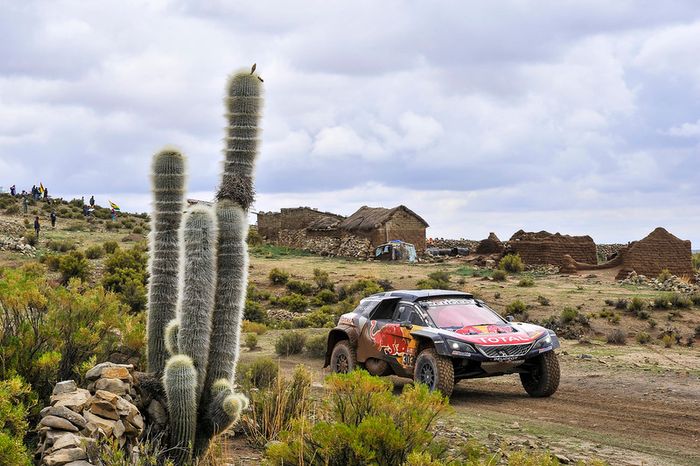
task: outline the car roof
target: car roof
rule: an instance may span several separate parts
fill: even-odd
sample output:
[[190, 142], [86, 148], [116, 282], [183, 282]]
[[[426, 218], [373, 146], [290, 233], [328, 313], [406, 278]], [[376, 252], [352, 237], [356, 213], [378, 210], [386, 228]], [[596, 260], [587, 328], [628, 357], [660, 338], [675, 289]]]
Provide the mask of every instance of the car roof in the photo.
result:
[[442, 297], [452, 297], [473, 298], [472, 294], [464, 292], [451, 290], [430, 289], [426, 290], [397, 290], [374, 294], [368, 297], [374, 299], [394, 299], [398, 298], [404, 300], [412, 302], [427, 298]]

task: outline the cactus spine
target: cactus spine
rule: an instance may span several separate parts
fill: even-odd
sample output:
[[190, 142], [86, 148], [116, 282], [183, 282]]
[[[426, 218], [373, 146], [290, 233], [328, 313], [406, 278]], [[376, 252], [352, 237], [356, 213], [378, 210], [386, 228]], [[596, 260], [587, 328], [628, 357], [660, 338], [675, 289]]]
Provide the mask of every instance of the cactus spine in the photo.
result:
[[157, 374], [164, 372], [163, 382], [170, 414], [170, 445], [175, 451], [173, 457], [178, 465], [197, 460], [205, 455], [212, 438], [227, 429], [239, 419], [240, 413], [248, 405], [245, 396], [234, 392], [233, 385], [240, 344], [240, 332], [247, 285], [248, 254], [246, 245], [247, 227], [247, 211], [254, 198], [253, 172], [258, 142], [258, 127], [262, 102], [260, 81], [256, 75], [246, 71], [231, 76], [228, 84], [226, 101], [228, 122], [222, 179], [215, 208], [195, 206], [182, 217], [184, 206], [184, 160], [178, 152], [165, 150], [155, 155], [153, 166], [153, 186], [155, 201], [154, 226], [151, 241], [152, 257], [149, 314], [149, 370]]

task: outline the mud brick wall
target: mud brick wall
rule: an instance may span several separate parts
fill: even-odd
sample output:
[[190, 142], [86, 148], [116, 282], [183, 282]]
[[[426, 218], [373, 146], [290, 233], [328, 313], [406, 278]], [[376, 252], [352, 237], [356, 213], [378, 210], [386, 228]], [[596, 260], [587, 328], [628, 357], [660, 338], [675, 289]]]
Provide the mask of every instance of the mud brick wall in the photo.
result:
[[259, 234], [269, 241], [277, 241], [281, 227], [281, 217], [279, 212], [261, 212], [257, 214], [257, 226]]
[[342, 216], [326, 212], [322, 212], [308, 207], [300, 207], [296, 208], [282, 208], [280, 212], [260, 212], [257, 216], [257, 222], [258, 230], [262, 236], [273, 242], [280, 241], [281, 231], [286, 230], [292, 231], [299, 230], [304, 230], [315, 221], [324, 218], [342, 219]]
[[426, 245], [426, 228], [422, 222], [417, 218], [402, 210], [398, 210], [395, 214], [380, 227], [370, 232], [365, 237], [369, 239], [374, 246], [393, 240], [401, 240], [414, 245], [418, 253], [425, 251]]
[[590, 236], [576, 236], [553, 234], [547, 232], [527, 233], [522, 230], [513, 235], [508, 243], [508, 252], [518, 253], [526, 265], [551, 265], [562, 266], [566, 264], [564, 256], [569, 254], [575, 261], [590, 264], [597, 264], [597, 251], [595, 243]]
[[691, 242], [687, 240], [681, 240], [664, 229], [659, 227], [643, 239], [632, 243], [628, 248], [621, 251], [623, 265], [616, 278], [623, 279], [632, 271], [648, 277], [657, 277], [663, 269], [667, 269], [674, 275], [681, 277], [693, 277]]

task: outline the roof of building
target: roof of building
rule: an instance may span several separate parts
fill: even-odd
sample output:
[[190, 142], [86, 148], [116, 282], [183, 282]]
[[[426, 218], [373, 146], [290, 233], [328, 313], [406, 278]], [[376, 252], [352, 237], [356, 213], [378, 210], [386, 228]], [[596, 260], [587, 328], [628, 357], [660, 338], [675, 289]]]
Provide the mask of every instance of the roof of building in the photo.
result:
[[414, 212], [403, 205], [398, 206], [390, 209], [379, 207], [373, 207], [363, 206], [354, 213], [348, 217], [339, 224], [340, 228], [345, 230], [368, 231], [377, 228], [392, 218], [397, 211], [401, 210], [418, 219], [426, 227], [430, 226], [425, 220]]

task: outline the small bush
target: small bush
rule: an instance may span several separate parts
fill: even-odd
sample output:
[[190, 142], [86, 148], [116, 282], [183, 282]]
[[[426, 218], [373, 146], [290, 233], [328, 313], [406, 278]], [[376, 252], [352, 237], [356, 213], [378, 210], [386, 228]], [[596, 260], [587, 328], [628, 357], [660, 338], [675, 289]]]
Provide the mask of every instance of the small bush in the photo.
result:
[[267, 314], [262, 305], [258, 302], [250, 299], [246, 299], [245, 302], [244, 315], [244, 319], [248, 321], [254, 322], [258, 322], [263, 323], [267, 321]]
[[648, 320], [650, 317], [650, 313], [646, 310], [641, 310], [636, 313], [637, 318], [638, 318], [641, 320]]
[[658, 324], [656, 320], [654, 319], [649, 319], [648, 324], [651, 329], [652, 329], [656, 328]]
[[523, 301], [519, 300], [515, 300], [506, 306], [505, 311], [506, 315], [521, 316], [527, 316], [527, 305]]
[[250, 363], [246, 364], [239, 364], [237, 371], [238, 373], [238, 379], [243, 387], [248, 388], [266, 389], [273, 385], [279, 374], [279, 365], [269, 357], [263, 357], [257, 359]]
[[64, 284], [68, 283], [71, 278], [77, 278], [84, 281], [88, 277], [90, 270], [90, 265], [81, 252], [77, 251], [71, 251], [70, 253], [62, 256], [59, 261], [58, 269], [61, 273], [61, 280]]
[[657, 280], [661, 282], [665, 282], [665, 281], [670, 279], [673, 275], [670, 271], [669, 269], [665, 268], [664, 267], [657, 277]]
[[681, 309], [685, 309], [691, 307], [692, 303], [691, 299], [689, 297], [682, 295], [678, 293], [671, 294], [670, 301], [673, 308]]
[[285, 285], [288, 290], [293, 293], [297, 293], [303, 295], [309, 295], [313, 293], [314, 289], [313, 285], [310, 283], [298, 280], [288, 280]]
[[321, 290], [327, 290], [334, 291], [334, 284], [331, 282], [328, 271], [323, 271], [317, 268], [313, 270], [314, 280], [318, 289]]
[[133, 228], [132, 231], [133, 234], [143, 234], [143, 228], [139, 226], [137, 226]]
[[20, 213], [20, 206], [17, 204], [9, 204], [5, 209], [5, 214], [10, 215], [15, 215]]
[[257, 334], [253, 333], [247, 333], [245, 339], [245, 345], [250, 351], [255, 350], [258, 346], [258, 338]]
[[675, 340], [673, 336], [673, 335], [668, 334], [664, 334], [662, 337], [662, 342], [664, 347], [666, 348], [670, 348], [672, 347]]
[[305, 297], [296, 293], [292, 293], [292, 294], [280, 297], [276, 301], [277, 303], [294, 312], [302, 312], [306, 310], [309, 306], [309, 300]]
[[667, 309], [671, 307], [671, 304], [667, 296], [660, 296], [660, 297], [656, 297], [653, 302], [653, 307], [656, 309]]
[[283, 285], [287, 283], [289, 279], [289, 273], [277, 268], [273, 268], [269, 273], [268, 277], [271, 283], [277, 285]]
[[563, 324], [567, 324], [572, 322], [576, 320], [579, 316], [579, 311], [576, 309], [567, 307], [563, 309], [560, 315], [560, 319]]
[[0, 464], [7, 466], [28, 466], [32, 464], [31, 456], [23, 442], [25, 436], [29, 430], [28, 415], [35, 402], [32, 396], [31, 387], [20, 378], [16, 376], [5, 380], [0, 380]]
[[618, 345], [622, 345], [626, 344], [627, 337], [626, 333], [620, 329], [614, 329], [610, 332], [609, 332], [606, 338], [607, 343], [612, 344]]
[[57, 271], [59, 267], [60, 263], [60, 256], [56, 254], [47, 254], [41, 257], [41, 262], [45, 264], [50, 271]]
[[105, 241], [102, 246], [106, 254], [113, 254], [118, 248], [119, 250], [119, 244], [115, 241]]
[[35, 234], [27, 232], [23, 237], [24, 239], [24, 243], [36, 247], [38, 243], [38, 240]]
[[303, 333], [295, 331], [282, 333], [275, 342], [275, 351], [280, 356], [287, 356], [301, 353], [306, 342], [306, 337]]
[[316, 294], [315, 299], [320, 305], [327, 304], [335, 304], [338, 300], [337, 296], [334, 292], [329, 289], [323, 289]]
[[310, 354], [311, 356], [319, 358], [325, 357], [326, 353], [327, 335], [318, 335], [310, 338], [306, 340], [305, 346], [306, 352]]
[[625, 310], [626, 310], [628, 306], [628, 302], [626, 299], [622, 298], [621, 298], [616, 301], [615, 306], [616, 309]]
[[610, 299], [605, 299], [604, 302], [607, 306], [611, 306], [612, 307], [616, 306], [616, 304], [614, 300]]
[[450, 289], [451, 286], [450, 281], [450, 276], [449, 272], [445, 271], [435, 271], [428, 274], [428, 278], [419, 280], [416, 285], [418, 289]]
[[541, 295], [540, 294], [537, 298], [537, 301], [540, 305], [545, 306], [549, 306], [550, 304], [550, 303], [549, 299]]
[[635, 296], [632, 299], [628, 304], [628, 310], [629, 310], [636, 314], [646, 308], [646, 304], [643, 299], [640, 298]]
[[244, 319], [242, 326], [242, 332], [247, 333], [252, 332], [258, 335], [262, 335], [266, 333], [268, 329], [266, 325], [262, 323], [248, 321]]
[[636, 338], [637, 342], [642, 345], [647, 344], [651, 341], [651, 337], [650, 334], [644, 331], [640, 331], [642, 332], [637, 333]]
[[531, 287], [535, 285], [535, 283], [533, 279], [529, 277], [524, 277], [518, 282], [517, 286], [522, 287]]
[[47, 248], [57, 252], [67, 252], [71, 250], [75, 250], [77, 246], [73, 242], [66, 240], [61, 241], [59, 240], [49, 240], [46, 244]]
[[502, 258], [499, 262], [498, 268], [507, 272], [512, 273], [518, 273], [524, 271], [524, 264], [519, 254], [508, 254]]
[[498, 270], [494, 270], [490, 277], [495, 281], [505, 281], [507, 278], [507, 274], [504, 270], [496, 269]]
[[105, 252], [103, 248], [99, 245], [95, 245], [90, 247], [85, 250], [85, 256], [89, 259], [98, 259], [104, 256]]

